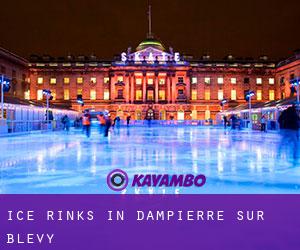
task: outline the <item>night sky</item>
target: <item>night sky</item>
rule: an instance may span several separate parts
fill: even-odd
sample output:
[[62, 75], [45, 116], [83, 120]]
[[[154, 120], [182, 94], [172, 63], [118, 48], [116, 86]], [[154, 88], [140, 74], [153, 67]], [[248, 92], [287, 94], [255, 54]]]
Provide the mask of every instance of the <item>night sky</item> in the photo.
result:
[[[206, 53], [215, 58], [222, 58], [226, 55], [231, 54], [238, 57], [257, 57], [264, 54], [275, 60], [292, 56], [293, 51], [300, 48], [300, 0], [294, 0], [205, 0], [152, 0], [153, 32], [166, 46], [170, 46], [182, 54], [193, 54], [196, 58]], [[129, 47], [135, 48], [146, 36], [148, 27], [147, 22], [147, 0], [27, 0], [3, 1], [1, 3], [1, 13], [0, 17], [1, 31], [0, 46], [26, 58], [32, 54], [62, 56], [70, 54], [77, 55], [82, 54], [89, 55], [94, 54], [103, 59], [112, 59], [115, 54], [119, 54]]]

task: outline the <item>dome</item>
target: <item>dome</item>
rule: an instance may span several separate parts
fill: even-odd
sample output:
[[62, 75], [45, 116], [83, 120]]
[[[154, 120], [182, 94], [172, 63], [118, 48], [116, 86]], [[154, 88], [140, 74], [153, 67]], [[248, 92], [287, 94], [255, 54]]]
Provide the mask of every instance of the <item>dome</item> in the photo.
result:
[[165, 51], [165, 47], [163, 45], [159, 40], [152, 38], [148, 38], [144, 40], [137, 46], [136, 51], [139, 51], [149, 47], [154, 47], [156, 49], [163, 51]]

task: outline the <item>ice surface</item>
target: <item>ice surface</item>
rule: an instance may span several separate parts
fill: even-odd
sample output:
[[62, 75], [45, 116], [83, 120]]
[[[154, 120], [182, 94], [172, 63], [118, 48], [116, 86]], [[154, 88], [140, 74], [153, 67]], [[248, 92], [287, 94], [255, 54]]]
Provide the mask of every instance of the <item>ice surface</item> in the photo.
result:
[[110, 134], [108, 139], [99, 134], [97, 128], [93, 128], [91, 138], [86, 138], [79, 129], [68, 132], [53, 132], [11, 137], [0, 138], [1, 151], [0, 160], [0, 193], [116, 193], [109, 189], [106, 183], [106, 176], [112, 170], [118, 168], [126, 171], [131, 178], [134, 174], [149, 173], [174, 174], [205, 174], [208, 182], [201, 188], [148, 188], [136, 189], [129, 187], [122, 193], [194, 193], [198, 194], [223, 193], [300, 193], [300, 163], [299, 144], [287, 141], [278, 133], [263, 133], [256, 131], [229, 131], [225, 133], [222, 128], [185, 126], [187, 127], [139, 127], [121, 128], [119, 132], [115, 131]]

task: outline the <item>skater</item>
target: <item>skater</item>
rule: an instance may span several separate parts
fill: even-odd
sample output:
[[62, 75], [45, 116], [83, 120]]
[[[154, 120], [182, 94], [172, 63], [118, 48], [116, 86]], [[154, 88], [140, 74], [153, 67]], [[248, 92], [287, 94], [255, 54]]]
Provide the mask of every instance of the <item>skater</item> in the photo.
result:
[[261, 122], [261, 130], [262, 132], [266, 132], [266, 120], [265, 115], [262, 115], [260, 122]]
[[70, 128], [70, 120], [68, 116], [66, 115], [64, 115], [61, 120], [61, 121], [63, 125], [63, 130], [66, 130], [68, 132]]
[[109, 113], [105, 118], [105, 124], [104, 137], [108, 137], [109, 130], [112, 124], [112, 123]]
[[278, 121], [280, 126], [281, 140], [279, 151], [280, 153], [283, 144], [285, 144], [290, 145], [293, 150], [293, 154], [294, 158], [299, 158], [299, 154], [298, 150], [299, 146], [299, 136], [298, 132], [299, 128], [299, 123], [300, 119], [298, 114], [297, 113], [295, 106], [292, 106], [283, 111], [279, 117]]
[[91, 130], [91, 116], [89, 112], [89, 110], [85, 110], [84, 115], [82, 117], [83, 130], [85, 131], [86, 135], [89, 139], [90, 136]]
[[106, 121], [104, 116], [103, 113], [99, 113], [101, 114], [97, 115], [97, 118], [99, 122], [99, 130], [100, 134], [103, 134], [105, 130], [105, 125]]
[[228, 121], [227, 117], [224, 115], [223, 118], [224, 126], [225, 131], [226, 130]]
[[130, 123], [131, 117], [129, 114], [126, 119], [127, 121], [127, 126], [128, 128]]

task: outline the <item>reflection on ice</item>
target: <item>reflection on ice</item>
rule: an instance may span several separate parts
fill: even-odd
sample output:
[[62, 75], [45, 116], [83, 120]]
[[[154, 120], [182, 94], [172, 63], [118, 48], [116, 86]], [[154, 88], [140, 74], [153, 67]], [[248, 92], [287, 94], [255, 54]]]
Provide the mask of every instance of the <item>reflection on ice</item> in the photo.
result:
[[106, 186], [106, 176], [111, 169], [119, 168], [125, 170], [131, 178], [135, 173], [188, 174], [204, 174], [207, 178], [207, 182], [203, 188], [131, 188], [129, 185], [123, 193], [143, 194], [186, 193], [298, 193], [300, 184], [300, 168], [299, 143], [288, 137], [289, 141], [284, 141], [281, 134], [240, 131], [226, 133], [221, 129], [216, 128], [194, 127], [131, 127], [120, 129], [120, 133], [112, 133], [107, 139], [100, 136], [95, 128], [90, 139], [85, 138], [80, 131], [73, 131], [68, 134], [61, 132], [45, 134], [35, 134], [17, 137], [1, 138], [2, 152], [0, 156], [0, 189], [2, 193], [114, 193]]

